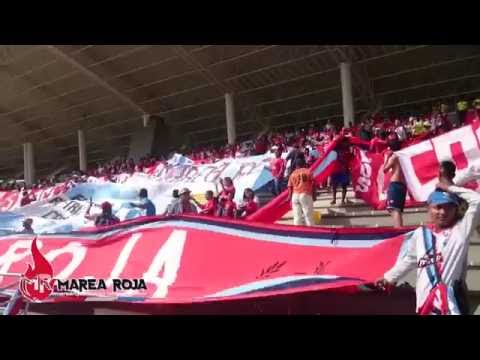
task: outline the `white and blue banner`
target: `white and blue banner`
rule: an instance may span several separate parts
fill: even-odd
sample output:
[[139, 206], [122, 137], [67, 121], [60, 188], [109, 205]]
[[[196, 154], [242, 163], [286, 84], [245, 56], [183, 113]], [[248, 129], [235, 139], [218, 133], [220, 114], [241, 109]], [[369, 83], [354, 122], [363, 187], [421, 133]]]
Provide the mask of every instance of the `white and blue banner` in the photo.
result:
[[145, 215], [143, 210], [133, 207], [129, 203], [139, 201], [138, 193], [141, 188], [146, 188], [150, 198], [156, 207], [157, 216], [163, 214], [172, 199], [172, 193], [174, 189], [190, 188], [193, 196], [202, 197], [206, 190], [221, 191], [219, 183], [220, 178], [229, 177], [233, 179], [236, 190], [235, 200], [239, 203], [242, 199], [244, 189], [248, 187], [257, 190], [263, 187], [272, 180], [271, 172], [265, 167], [269, 165], [272, 154], [233, 159], [224, 159], [213, 164], [197, 165], [193, 164], [190, 159], [177, 154], [165, 164], [161, 164], [153, 168], [148, 169], [143, 173], [125, 174], [117, 175], [115, 183], [96, 178], [89, 178], [88, 183], [81, 183], [60, 194], [36, 201], [24, 207], [14, 206], [7, 211], [0, 212], [0, 234], [21, 231], [24, 218], [32, 218], [34, 231], [39, 234], [69, 232], [93, 225], [93, 222], [84, 218], [91, 200], [94, 204], [91, 209], [90, 215], [101, 213], [100, 204], [106, 200], [112, 204], [114, 213], [121, 221]]

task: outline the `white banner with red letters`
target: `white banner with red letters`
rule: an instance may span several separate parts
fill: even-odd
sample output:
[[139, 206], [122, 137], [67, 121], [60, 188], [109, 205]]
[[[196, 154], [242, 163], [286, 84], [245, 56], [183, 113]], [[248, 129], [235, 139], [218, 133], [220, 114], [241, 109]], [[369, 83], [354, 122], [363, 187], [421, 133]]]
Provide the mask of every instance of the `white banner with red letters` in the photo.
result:
[[457, 178], [465, 175], [473, 168], [480, 168], [480, 130], [477, 123], [451, 131], [447, 133], [414, 145], [397, 152], [400, 162], [407, 183], [407, 187], [416, 201], [426, 201], [429, 195], [435, 188], [435, 186], [438, 182], [438, 175], [440, 162], [447, 160], [453, 161], [456, 165], [457, 171]]

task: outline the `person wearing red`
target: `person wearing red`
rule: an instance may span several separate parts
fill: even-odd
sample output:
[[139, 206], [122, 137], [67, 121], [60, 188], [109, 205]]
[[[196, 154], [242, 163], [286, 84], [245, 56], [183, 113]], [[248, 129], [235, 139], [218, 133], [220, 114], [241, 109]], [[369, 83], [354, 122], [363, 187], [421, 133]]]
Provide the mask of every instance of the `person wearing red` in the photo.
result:
[[195, 198], [191, 197], [191, 200], [201, 209], [199, 212], [200, 215], [213, 216], [215, 216], [217, 211], [217, 200], [215, 199], [213, 191], [209, 190], [205, 192], [205, 198], [207, 201], [207, 203], [202, 205]]
[[222, 217], [234, 218], [236, 214], [237, 208], [236, 204], [233, 200], [226, 197], [223, 197], [219, 198], [219, 206], [217, 214], [217, 216]]
[[[231, 178], [229, 177], [225, 177], [224, 180], [220, 179], [220, 184], [222, 188], [222, 190], [219, 195], [219, 200], [224, 198], [226, 199], [233, 200], [235, 196], [235, 191], [236, 191]], [[218, 189], [217, 192], [218, 194]]]
[[272, 174], [274, 183], [273, 194], [276, 196], [281, 193], [283, 189], [284, 175], [286, 167], [286, 161], [281, 157], [282, 153], [280, 149], [277, 149], [275, 153], [275, 158], [271, 160], [269, 169]]
[[258, 205], [256, 201], [255, 200], [255, 195], [254, 191], [250, 188], [247, 188], [244, 190], [243, 201], [239, 206], [238, 209], [237, 216], [241, 218], [244, 218], [254, 213], [258, 210]]
[[261, 155], [265, 153], [268, 149], [268, 142], [266, 138], [266, 136], [261, 136], [259, 137], [258, 137], [255, 143], [255, 149], [256, 155]]
[[382, 153], [388, 146], [387, 142], [385, 139], [386, 135], [384, 131], [383, 130], [381, 131], [376, 131], [375, 134], [374, 138], [370, 141], [370, 151], [376, 153]]
[[36, 198], [33, 192], [32, 191], [30, 195], [27, 190], [24, 190], [22, 196], [23, 194], [22, 200], [21, 198], [20, 206], [22, 206], [22, 207], [27, 205], [34, 201], [36, 201]]

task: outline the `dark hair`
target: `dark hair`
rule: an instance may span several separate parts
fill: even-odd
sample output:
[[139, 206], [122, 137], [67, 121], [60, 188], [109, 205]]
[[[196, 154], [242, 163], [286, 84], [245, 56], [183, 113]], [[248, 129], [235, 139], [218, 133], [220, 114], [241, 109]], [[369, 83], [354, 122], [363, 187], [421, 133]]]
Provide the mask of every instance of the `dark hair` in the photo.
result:
[[451, 179], [455, 178], [456, 166], [452, 161], [442, 161], [440, 164], [440, 174], [445, 176]]
[[246, 193], [249, 192], [253, 195], [254, 198], [255, 194], [254, 191], [250, 188], [245, 188], [243, 198], [244, 202], [247, 198], [247, 197]]
[[172, 197], [175, 198], [179, 198], [179, 191], [178, 189], [174, 189], [172, 192]]
[[211, 190], [207, 190], [205, 194], [207, 197], [207, 195], [211, 197], [215, 196], [214, 195], [213, 191]]
[[300, 158], [297, 158], [295, 162], [296, 168], [300, 168], [305, 167], [306, 163], [304, 158], [302, 157], [298, 157]]
[[148, 196], [148, 194], [147, 189], [143, 188], [142, 188], [139, 193], [139, 196], [142, 198], [147, 198]]
[[401, 144], [399, 140], [397, 139], [391, 139], [388, 143], [389, 148], [393, 151], [399, 151], [401, 148]]

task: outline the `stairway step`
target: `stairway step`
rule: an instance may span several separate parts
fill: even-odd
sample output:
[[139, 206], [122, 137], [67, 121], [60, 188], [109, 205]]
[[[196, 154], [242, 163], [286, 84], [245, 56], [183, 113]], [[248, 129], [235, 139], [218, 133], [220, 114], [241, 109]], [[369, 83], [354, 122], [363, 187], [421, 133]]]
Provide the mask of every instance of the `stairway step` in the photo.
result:
[[[389, 211], [385, 210], [373, 210], [368, 207], [361, 207], [359, 206], [351, 208], [352, 207], [334, 207], [332, 206], [322, 213], [322, 217], [336, 217], [340, 216], [347, 217], [390, 217]], [[410, 209], [405, 209], [404, 214], [427, 214], [426, 209], [422, 208], [408, 208]]]

